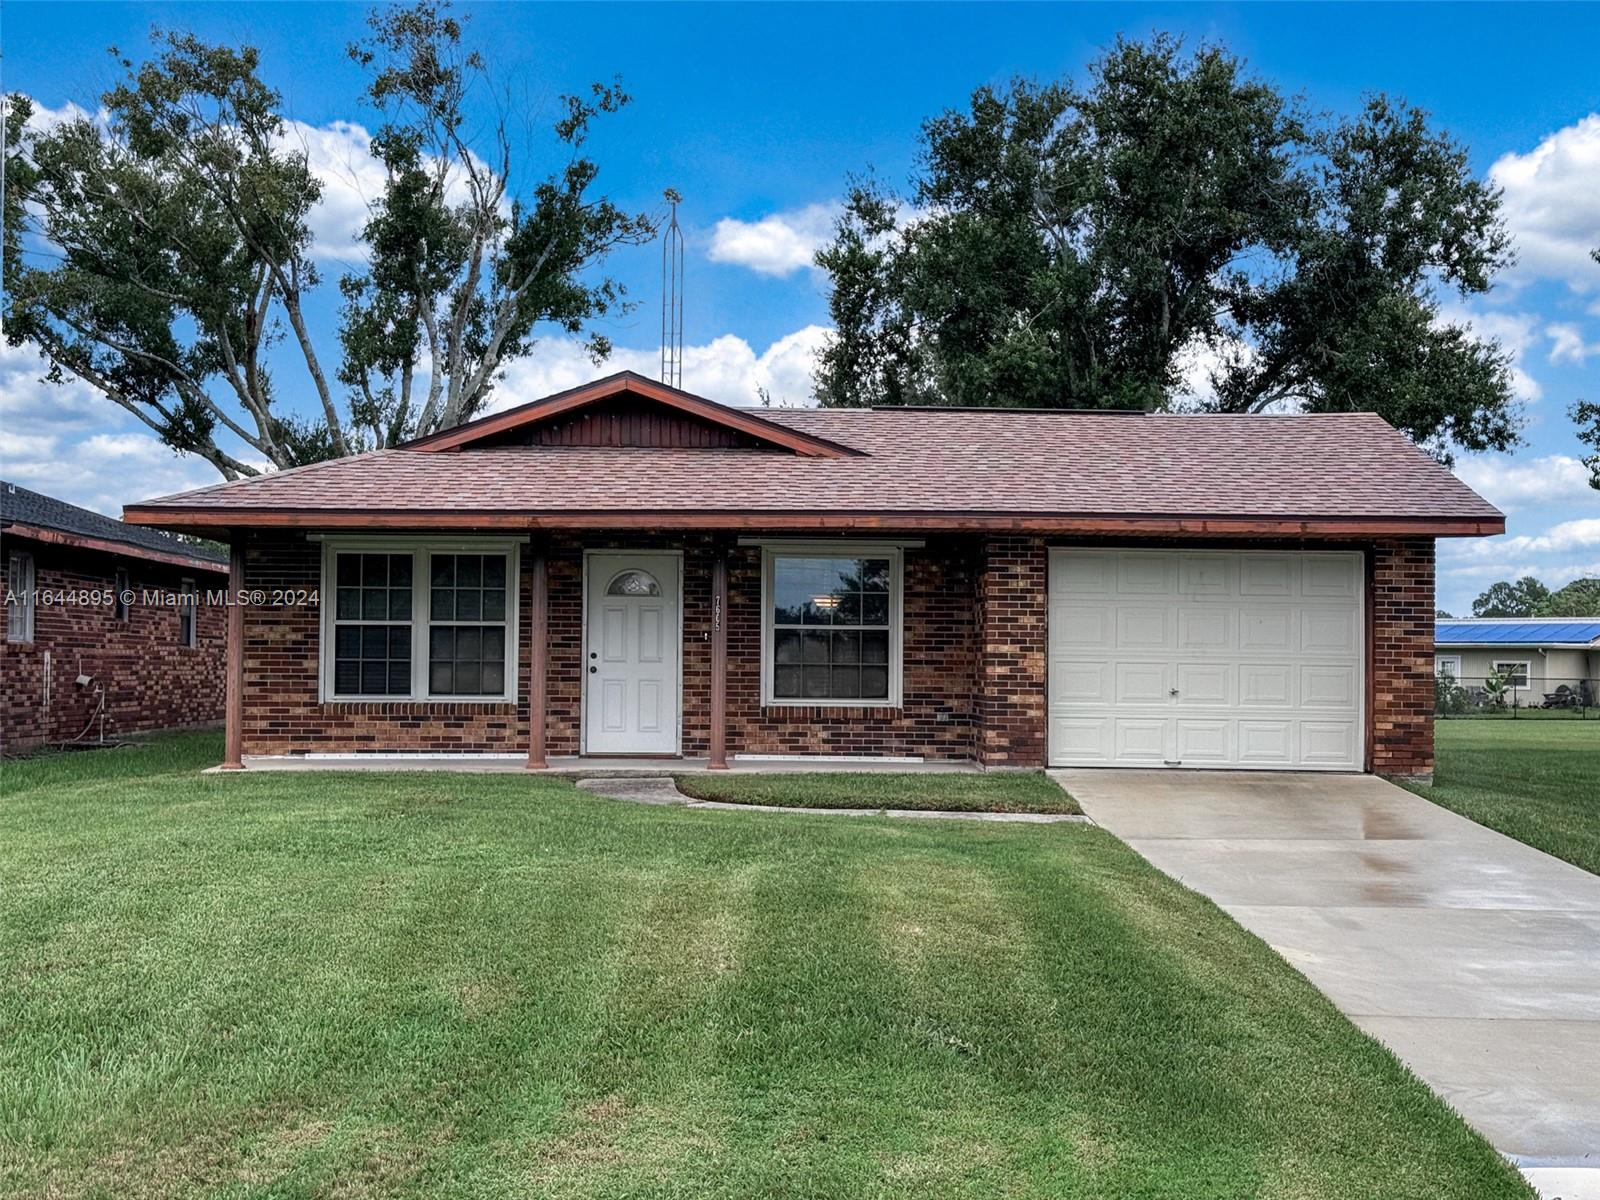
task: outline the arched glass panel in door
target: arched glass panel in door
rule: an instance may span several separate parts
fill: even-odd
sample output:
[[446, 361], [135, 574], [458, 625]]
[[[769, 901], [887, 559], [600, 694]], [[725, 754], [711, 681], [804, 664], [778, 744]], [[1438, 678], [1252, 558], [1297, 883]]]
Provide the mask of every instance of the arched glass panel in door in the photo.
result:
[[629, 569], [620, 572], [612, 579], [607, 588], [607, 595], [616, 596], [659, 596], [661, 592], [660, 586], [654, 576], [643, 570]]

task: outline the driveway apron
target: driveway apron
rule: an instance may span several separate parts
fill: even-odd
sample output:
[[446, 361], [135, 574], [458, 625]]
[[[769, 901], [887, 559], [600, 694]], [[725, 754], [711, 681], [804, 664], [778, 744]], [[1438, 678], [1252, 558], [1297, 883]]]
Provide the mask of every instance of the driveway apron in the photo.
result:
[[1452, 813], [1372, 776], [1235, 772], [1062, 770], [1051, 773], [1095, 820], [1164, 872], [1211, 899], [1295, 966], [1359, 1027], [1383, 1042], [1549, 1196], [1600, 1198], [1600, 878]]

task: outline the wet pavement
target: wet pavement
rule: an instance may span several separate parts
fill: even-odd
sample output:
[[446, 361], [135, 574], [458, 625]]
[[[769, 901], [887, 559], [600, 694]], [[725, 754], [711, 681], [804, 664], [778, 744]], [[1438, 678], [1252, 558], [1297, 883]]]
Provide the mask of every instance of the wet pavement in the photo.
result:
[[1371, 776], [1227, 772], [1064, 770], [1051, 773], [1095, 820], [1165, 872], [1215, 901], [1302, 972], [1360, 1027], [1384, 1043], [1551, 1197], [1600, 1197], [1600, 878], [1446, 811], [1397, 786]]

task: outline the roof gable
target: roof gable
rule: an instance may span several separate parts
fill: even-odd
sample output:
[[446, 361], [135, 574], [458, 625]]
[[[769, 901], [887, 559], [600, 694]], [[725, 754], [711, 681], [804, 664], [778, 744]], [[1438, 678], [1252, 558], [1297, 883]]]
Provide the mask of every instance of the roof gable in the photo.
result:
[[840, 458], [859, 456], [859, 450], [771, 421], [747, 410], [726, 406], [630, 372], [621, 373], [406, 443], [405, 450], [436, 452], [479, 446], [527, 445], [650, 448], [705, 448], [780, 451], [805, 457]]

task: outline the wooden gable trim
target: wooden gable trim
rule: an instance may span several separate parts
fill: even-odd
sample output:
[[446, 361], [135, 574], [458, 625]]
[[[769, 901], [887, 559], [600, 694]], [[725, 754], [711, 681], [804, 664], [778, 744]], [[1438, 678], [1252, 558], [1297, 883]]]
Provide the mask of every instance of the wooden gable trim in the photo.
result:
[[90, 551], [122, 557], [146, 560], [179, 567], [224, 575], [229, 569], [227, 564], [174, 551], [166, 551], [84, 534], [75, 533], [22, 523], [11, 523], [2, 527], [8, 536], [30, 540], [40, 543]]
[[730, 407], [648, 379], [631, 372], [625, 372], [402, 444], [402, 449], [430, 452], [455, 450], [523, 426], [544, 422], [619, 395], [635, 395], [680, 412], [805, 457], [838, 458], [862, 456], [862, 452], [829, 440], [793, 430], [747, 411]]

